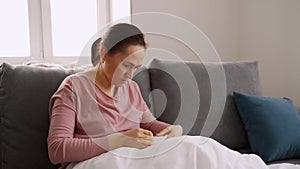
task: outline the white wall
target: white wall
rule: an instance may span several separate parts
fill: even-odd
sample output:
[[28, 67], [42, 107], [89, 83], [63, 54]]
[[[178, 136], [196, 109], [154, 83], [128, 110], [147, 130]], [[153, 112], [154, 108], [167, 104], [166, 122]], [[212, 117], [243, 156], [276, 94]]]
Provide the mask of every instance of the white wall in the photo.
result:
[[[238, 0], [190, 0], [186, 1], [180, 0], [164, 0], [160, 1], [146, 0], [132, 0], [132, 14], [143, 12], [160, 12], [172, 14], [185, 19], [191, 22], [204, 32], [210, 39], [215, 46], [220, 55], [222, 60], [234, 60], [237, 58], [238, 54], [237, 46], [238, 42], [238, 34], [236, 33], [238, 30], [238, 4]], [[163, 38], [156, 36], [151, 36], [148, 40], [151, 47], [164, 48], [173, 51], [173, 52], [182, 56], [188, 56], [192, 53], [183, 54], [189, 50], [184, 49], [183, 45], [169, 39]], [[184, 59], [189, 60], [189, 57]]]
[[240, 18], [239, 28], [240, 34], [239, 59], [244, 60], [258, 60], [262, 87], [264, 95], [278, 97], [289, 97], [298, 105], [300, 105], [300, 23], [300, 0], [240, 0], [239, 14]]
[[[204, 32], [208, 36], [215, 46], [220, 56], [222, 61], [239, 60], [257, 60], [259, 63], [259, 68], [263, 92], [264, 96], [279, 97], [289, 97], [298, 105], [300, 105], [300, 75], [296, 75], [300, 70], [300, 0], [204, 0], [165, 0], [158, 2], [151, 0], [132, 0], [132, 13], [147, 12], [163, 12], [172, 14], [186, 19], [194, 24]], [[177, 42], [173, 42], [153, 36], [149, 38], [151, 46], [169, 49], [180, 55], [185, 55], [189, 57], [190, 53], [186, 50], [181, 48]]]

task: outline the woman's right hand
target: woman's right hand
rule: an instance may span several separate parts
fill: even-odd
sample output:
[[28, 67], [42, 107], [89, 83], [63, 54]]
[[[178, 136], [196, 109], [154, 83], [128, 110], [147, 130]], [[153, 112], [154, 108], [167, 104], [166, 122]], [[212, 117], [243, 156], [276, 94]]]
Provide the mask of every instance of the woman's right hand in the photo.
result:
[[151, 145], [152, 145], [153, 139], [152, 141], [153, 136], [152, 132], [148, 130], [140, 128], [138, 128], [136, 129], [128, 130], [124, 132], [113, 134], [109, 136], [108, 137], [109, 145], [109, 149], [112, 150], [121, 147], [129, 147], [141, 149], [145, 148]]

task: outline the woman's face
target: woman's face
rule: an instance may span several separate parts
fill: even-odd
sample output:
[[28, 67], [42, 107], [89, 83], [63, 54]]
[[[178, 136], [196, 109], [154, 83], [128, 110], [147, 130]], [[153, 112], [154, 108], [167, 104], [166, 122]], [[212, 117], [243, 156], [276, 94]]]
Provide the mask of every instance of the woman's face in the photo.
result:
[[137, 68], [141, 66], [144, 56], [145, 52], [145, 48], [143, 46], [137, 45], [129, 45], [124, 52], [119, 52], [113, 55], [109, 56], [106, 57], [105, 64], [105, 70], [109, 79], [111, 80], [111, 84], [115, 85], [116, 86], [120, 86], [124, 84], [127, 80], [132, 78], [134, 73]]

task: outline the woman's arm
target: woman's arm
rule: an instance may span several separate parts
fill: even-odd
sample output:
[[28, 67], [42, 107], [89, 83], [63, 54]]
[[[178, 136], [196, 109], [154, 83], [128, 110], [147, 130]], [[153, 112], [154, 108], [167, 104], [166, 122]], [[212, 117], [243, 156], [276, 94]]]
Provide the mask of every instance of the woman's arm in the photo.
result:
[[[155, 135], [161, 131], [169, 126], [170, 126], [170, 124], [160, 121], [156, 120], [153, 120], [153, 121], [145, 123], [141, 123], [140, 125], [142, 129], [143, 128], [149, 130]], [[155, 119], [154, 116], [153, 118]], [[151, 115], [152, 117], [152, 114]]]
[[[90, 108], [88, 104], [90, 102], [86, 97], [90, 96], [81, 89], [79, 84], [76, 85], [78, 91], [74, 91], [72, 85], [76, 82], [71, 80], [66, 80], [58, 90], [52, 97], [50, 101], [50, 125], [48, 139], [48, 150], [50, 159], [54, 164], [59, 163], [81, 161], [91, 158], [108, 151], [116, 148], [125, 146], [128, 147], [143, 148], [152, 144], [152, 133], [145, 129], [134, 129], [120, 133], [116, 133], [103, 137], [94, 136], [91, 139], [82, 127], [80, 122], [81, 120], [85, 121], [90, 119], [83, 119], [86, 115], [78, 117], [77, 116], [79, 112], [76, 111], [86, 111], [85, 108]], [[81, 101], [87, 102], [83, 104], [77, 103]], [[89, 110], [88, 112], [99, 111], [97, 110]], [[87, 86], [83, 84], [85, 90]], [[106, 135], [99, 133], [96, 135]]]
[[141, 128], [130, 130], [124, 132], [116, 133], [104, 137], [92, 138], [74, 138], [74, 133], [76, 121], [76, 113], [72, 104], [66, 104], [66, 97], [63, 101], [65, 104], [61, 104], [62, 100], [58, 97], [59, 98], [54, 98], [53, 105], [51, 109], [51, 120], [48, 139], [48, 149], [49, 155], [51, 162], [55, 164], [60, 163], [82, 161], [96, 156], [111, 150], [121, 147], [125, 147], [144, 148], [151, 145], [153, 136], [152, 132]]
[[48, 151], [51, 162], [55, 164], [60, 163], [82, 161], [96, 156], [111, 150], [121, 147], [125, 147], [144, 148], [152, 144], [152, 132], [141, 128], [130, 130], [124, 132], [116, 133], [103, 137], [99, 137], [91, 138], [83, 133], [80, 134], [86, 137], [82, 138], [75, 138], [74, 135], [79, 134], [74, 131], [78, 130], [78, 126], [76, 127], [77, 114], [76, 109], [75, 100], [71, 89], [68, 85], [58, 90], [53, 96], [50, 101], [50, 125], [48, 139]]
[[94, 142], [100, 142], [104, 145], [108, 143], [105, 142], [106, 138], [95, 138], [94, 141], [90, 138], [74, 138], [75, 125], [76, 121], [76, 116], [75, 107], [72, 100], [71, 96], [66, 93], [62, 91], [63, 94], [54, 96], [51, 101], [51, 106], [50, 113], [51, 113], [50, 120], [51, 118], [48, 139], [48, 151], [51, 162], [55, 164], [59, 163], [79, 161], [85, 160], [103, 153], [107, 151], [106, 149], [99, 146]]
[[143, 128], [151, 131], [156, 135], [160, 136], [164, 135], [168, 135], [168, 137], [171, 137], [178, 136], [182, 135], [182, 127], [179, 125], [171, 125], [167, 123], [157, 120], [155, 118], [149, 109], [142, 96], [139, 87], [136, 82], [133, 82], [132, 84], [132, 88], [134, 88], [130, 91], [134, 94], [131, 95], [135, 95], [136, 100], [137, 104], [136, 108], [137, 106], [143, 112], [142, 119], [140, 124], [141, 128]]
[[159, 120], [154, 120], [154, 121], [147, 123], [141, 123], [141, 127], [147, 129], [151, 131], [157, 136], [161, 136], [168, 135], [168, 138], [172, 137], [181, 136], [182, 134], [182, 126], [180, 125], [171, 125], [164, 122], [158, 121]]

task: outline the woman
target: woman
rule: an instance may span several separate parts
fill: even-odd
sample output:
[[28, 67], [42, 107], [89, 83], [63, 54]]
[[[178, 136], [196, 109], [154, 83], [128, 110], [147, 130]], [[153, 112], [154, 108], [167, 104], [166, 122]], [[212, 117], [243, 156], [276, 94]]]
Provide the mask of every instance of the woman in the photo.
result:
[[48, 144], [49, 156], [52, 163], [56, 164], [61, 163], [61, 168], [65, 168], [70, 162], [74, 162], [83, 161], [120, 147], [130, 147], [142, 149], [151, 145], [153, 135], [160, 136], [166, 135], [170, 137], [178, 136], [182, 135], [182, 127], [179, 125], [172, 125], [159, 121], [155, 119], [146, 105], [141, 95], [138, 85], [131, 79], [135, 70], [140, 66], [144, 57], [146, 46], [143, 33], [136, 27], [132, 25], [123, 23], [112, 26], [101, 39], [99, 51], [101, 57], [101, 61], [94, 69], [84, 72], [75, 74], [66, 78], [52, 97], [50, 101], [50, 126], [48, 138]]

